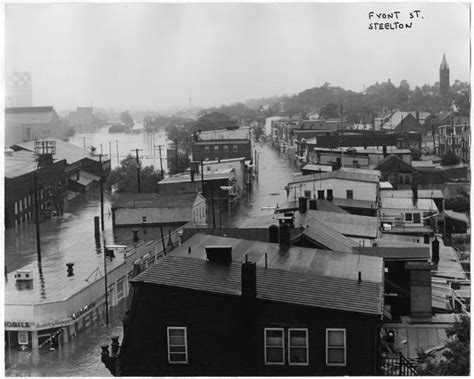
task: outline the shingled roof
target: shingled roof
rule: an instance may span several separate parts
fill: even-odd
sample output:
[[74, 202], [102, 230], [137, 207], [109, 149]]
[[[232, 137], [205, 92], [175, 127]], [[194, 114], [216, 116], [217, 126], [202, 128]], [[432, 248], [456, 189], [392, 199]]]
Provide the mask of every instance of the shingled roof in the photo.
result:
[[327, 179], [333, 178], [338, 179], [365, 182], [379, 183], [380, 172], [373, 169], [373, 173], [363, 172], [355, 172], [340, 170], [334, 170], [336, 171], [317, 173], [318, 174], [303, 175], [299, 177], [294, 179], [289, 185], [301, 183], [305, 182], [309, 182]]
[[122, 193], [114, 202], [111, 209], [126, 208], [191, 208], [197, 196], [203, 196], [197, 193], [183, 194], [168, 194], [164, 193], [160, 194], [152, 193], [147, 193], [143, 194], [139, 193]]
[[[376, 257], [362, 256], [298, 247], [283, 249], [277, 244], [243, 240], [197, 234], [132, 281], [236, 296], [241, 296], [241, 265], [247, 253], [249, 260], [257, 263], [257, 299], [321, 308], [377, 315], [381, 315], [383, 300], [383, 259]], [[213, 264], [206, 261], [205, 245], [232, 245], [232, 263], [228, 265]], [[359, 270], [361, 274], [362, 281], [357, 280]], [[191, 246], [191, 253], [187, 250]]]

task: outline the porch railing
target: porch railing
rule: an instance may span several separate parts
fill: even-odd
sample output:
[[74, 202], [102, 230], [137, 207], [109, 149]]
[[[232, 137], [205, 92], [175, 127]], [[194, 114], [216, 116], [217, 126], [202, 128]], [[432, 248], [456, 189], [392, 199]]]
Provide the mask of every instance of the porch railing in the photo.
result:
[[401, 352], [398, 357], [381, 357], [379, 367], [379, 375], [384, 376], [418, 376], [419, 374], [415, 365], [408, 360]]

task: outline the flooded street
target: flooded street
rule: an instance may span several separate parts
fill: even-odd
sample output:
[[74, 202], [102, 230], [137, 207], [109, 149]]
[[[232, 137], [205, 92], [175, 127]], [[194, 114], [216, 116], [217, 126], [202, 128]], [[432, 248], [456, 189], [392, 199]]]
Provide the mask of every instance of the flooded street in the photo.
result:
[[[24, 352], [14, 349], [5, 351], [5, 359], [8, 376], [111, 376], [100, 360], [100, 344], [110, 343], [110, 335], [122, 335], [123, 304], [113, 310], [110, 326], [105, 326], [103, 319], [82, 332], [68, 344], [62, 346], [56, 351], [42, 350], [39, 357], [29, 356], [28, 351]], [[94, 216], [100, 215], [100, 196], [97, 190], [73, 199], [66, 209], [63, 217], [45, 221], [40, 225], [41, 233], [42, 261], [45, 281], [57, 274], [58, 269], [63, 275], [64, 265], [57, 262], [78, 261], [82, 259], [96, 259], [99, 265], [100, 257], [97, 253], [94, 238]], [[290, 180], [294, 171], [286, 160], [268, 146], [252, 144], [259, 154], [259, 180], [255, 182], [248, 194], [244, 194], [237, 207], [231, 210], [230, 218], [225, 211], [222, 215], [222, 226], [238, 226], [250, 218], [272, 213], [271, 208], [283, 203], [286, 198], [285, 186]], [[153, 154], [153, 145], [165, 145], [167, 136], [163, 133], [156, 133], [153, 140], [152, 134], [143, 133], [134, 135], [124, 134], [109, 134], [106, 127], [94, 133], [77, 134], [68, 141], [83, 148], [85, 138], [86, 146], [94, 145], [100, 154], [100, 143], [104, 154], [109, 154], [109, 141], [112, 155], [112, 167], [117, 167], [116, 141], [118, 141], [119, 160], [123, 159], [130, 150], [136, 148], [143, 149], [143, 164], [159, 167], [159, 157]], [[5, 235], [5, 263], [10, 280], [14, 280], [12, 272], [26, 265], [37, 267], [35, 224], [24, 224], [14, 229], [7, 229]], [[110, 195], [105, 195], [105, 235], [108, 242], [121, 243], [131, 239], [131, 231], [127, 227], [113, 235], [110, 207]], [[159, 234], [154, 227], [139, 232], [148, 234], [147, 238]], [[208, 225], [212, 225], [212, 221], [208, 219]]]

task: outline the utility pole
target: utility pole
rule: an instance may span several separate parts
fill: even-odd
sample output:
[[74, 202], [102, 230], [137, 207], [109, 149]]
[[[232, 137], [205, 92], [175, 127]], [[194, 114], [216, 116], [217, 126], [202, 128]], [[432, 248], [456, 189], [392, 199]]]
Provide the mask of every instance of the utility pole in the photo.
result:
[[212, 180], [210, 181], [211, 185], [211, 197], [212, 207], [213, 225], [213, 229], [215, 229], [216, 228], [215, 219], [214, 199], [214, 191], [213, 182]]
[[[162, 160], [162, 153], [161, 148], [164, 146], [160, 145], [155, 145], [154, 147], [159, 149], [160, 168], [161, 173], [161, 177], [164, 178], [164, 174]], [[155, 152], [155, 149], [154, 150]]]
[[203, 160], [201, 160], [201, 187], [202, 185], [201, 191], [203, 195], [204, 193], [204, 177]]
[[343, 133], [343, 127], [342, 123], [343, 115], [343, 107], [341, 102], [340, 105], [340, 126], [341, 140], [340, 144], [341, 162], [341, 168], [343, 164], [343, 146], [344, 142]]
[[130, 151], [135, 151], [136, 153], [137, 172], [137, 179], [138, 193], [141, 193], [140, 173], [140, 162], [139, 158], [138, 151], [142, 151], [144, 149], [133, 149]]
[[119, 153], [118, 140], [116, 140], [116, 154], [117, 162], [117, 166], [118, 168], [120, 163], [119, 160]]
[[176, 173], [180, 172], [178, 170], [178, 141], [176, 138], [175, 143], [175, 157]]
[[41, 262], [41, 245], [40, 236], [39, 215], [39, 202], [38, 198], [37, 181], [37, 175], [36, 171], [33, 172], [34, 186], [34, 190], [35, 212], [36, 234], [36, 240], [37, 252], [38, 262]]
[[109, 323], [108, 306], [108, 290], [107, 275], [106, 248], [106, 242], [104, 233], [102, 231], [103, 237], [103, 244], [104, 264], [104, 276], [105, 296], [105, 307], [106, 325], [110, 324]]
[[436, 155], [436, 151], [435, 136], [435, 128], [434, 121], [432, 118], [431, 120], [432, 137], [433, 141], [433, 154]]
[[[99, 154], [100, 172], [100, 181], [99, 179], [100, 186], [100, 190], [101, 210], [101, 227], [102, 233], [104, 230], [104, 205], [103, 186], [103, 173], [102, 160], [102, 156], [106, 156], [107, 155]], [[105, 246], [104, 244], [104, 248], [105, 250]]]

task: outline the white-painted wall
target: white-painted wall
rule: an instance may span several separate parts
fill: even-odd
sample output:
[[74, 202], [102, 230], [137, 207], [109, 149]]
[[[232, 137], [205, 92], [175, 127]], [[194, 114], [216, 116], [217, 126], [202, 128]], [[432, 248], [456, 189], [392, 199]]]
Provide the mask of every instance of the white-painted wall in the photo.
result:
[[353, 190], [353, 199], [362, 200], [373, 201], [375, 202], [377, 198], [377, 183], [371, 182], [362, 182], [350, 180], [346, 180], [337, 178], [326, 178], [324, 179], [311, 181], [289, 185], [290, 189], [289, 190], [288, 200], [292, 200], [296, 197], [304, 196], [304, 191], [311, 191], [311, 198], [317, 197], [318, 190], [325, 190], [325, 199], [327, 196], [327, 189], [333, 189], [333, 198], [340, 198], [347, 199], [347, 190]]

